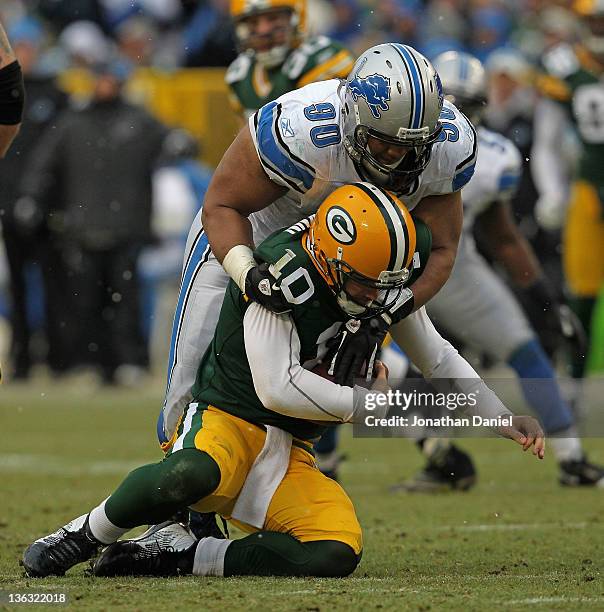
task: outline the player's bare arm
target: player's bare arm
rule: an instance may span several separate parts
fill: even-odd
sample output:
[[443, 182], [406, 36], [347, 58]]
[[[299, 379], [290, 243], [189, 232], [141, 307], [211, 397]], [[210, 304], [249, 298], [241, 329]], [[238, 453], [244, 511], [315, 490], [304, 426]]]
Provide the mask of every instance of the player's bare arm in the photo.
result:
[[497, 202], [492, 205], [476, 220], [485, 238], [485, 247], [496, 260], [502, 264], [513, 282], [518, 286], [524, 288], [529, 286], [542, 276], [542, 269], [530, 245], [521, 233], [513, 219], [509, 202]]
[[414, 210], [414, 215], [423, 220], [430, 228], [432, 235], [432, 250], [426, 267], [422, 275], [413, 286], [414, 302], [415, 308], [419, 308], [429, 301], [442, 287], [450, 275], [454, 262], [462, 226], [463, 214], [461, 195], [460, 191], [448, 194], [428, 197], [421, 201]]
[[248, 127], [246, 126], [239, 133], [223, 157], [214, 174], [204, 202], [202, 218], [213, 252], [217, 259], [222, 262], [231, 248], [237, 245], [245, 245], [253, 249], [252, 229], [247, 217], [253, 212], [263, 209], [286, 192], [285, 188], [279, 186], [270, 180], [260, 164]]
[[5, 31], [0, 23], [0, 69], [15, 61], [16, 57], [13, 51]]

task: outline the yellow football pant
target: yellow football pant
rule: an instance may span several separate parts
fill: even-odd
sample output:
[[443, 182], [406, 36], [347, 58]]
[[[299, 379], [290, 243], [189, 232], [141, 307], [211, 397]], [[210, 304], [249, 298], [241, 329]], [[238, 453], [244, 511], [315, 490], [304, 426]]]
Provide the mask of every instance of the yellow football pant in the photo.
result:
[[[351, 500], [339, 484], [321, 473], [316, 466], [313, 456], [306, 450], [295, 445], [291, 449], [288, 469], [269, 506], [263, 530], [287, 533], [303, 542], [326, 540], [335, 540], [349, 545], [358, 556], [362, 549], [362, 533]], [[200, 512], [214, 511], [229, 520], [236, 500], [255, 459], [263, 447], [266, 433], [263, 429], [211, 406], [202, 413], [201, 423], [193, 437], [187, 434], [186, 438], [194, 442], [194, 447], [209, 454], [219, 466], [221, 474], [220, 484], [213, 493], [191, 507]], [[251, 526], [233, 520], [234, 524], [248, 532], [259, 531]]]
[[569, 208], [564, 232], [563, 251], [563, 261], [566, 280], [572, 293], [578, 297], [597, 297], [604, 280], [604, 223], [603, 206], [594, 187], [586, 181], [576, 181], [573, 186]]

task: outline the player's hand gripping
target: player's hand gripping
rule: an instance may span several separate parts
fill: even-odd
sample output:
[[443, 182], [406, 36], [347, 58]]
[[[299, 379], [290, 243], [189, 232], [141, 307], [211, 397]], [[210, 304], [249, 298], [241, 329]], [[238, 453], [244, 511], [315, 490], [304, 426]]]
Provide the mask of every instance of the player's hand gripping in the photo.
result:
[[247, 274], [245, 281], [245, 293], [247, 297], [273, 312], [277, 314], [282, 314], [291, 311], [291, 304], [286, 300], [271, 271], [268, 263], [262, 263], [250, 269]]
[[503, 436], [513, 440], [522, 446], [524, 451], [528, 450], [532, 446], [534, 455], [540, 459], [544, 459], [545, 449], [545, 436], [543, 431], [537, 420], [530, 416], [513, 416], [511, 426], [504, 426], [497, 429], [498, 433]]
[[333, 372], [334, 380], [337, 384], [353, 386], [355, 378], [364, 376], [367, 381], [372, 380], [375, 361], [378, 350], [383, 342], [389, 328], [389, 324], [385, 318], [379, 316], [361, 321], [355, 320], [349, 321], [335, 337], [330, 344], [335, 353], [330, 364], [330, 373]]

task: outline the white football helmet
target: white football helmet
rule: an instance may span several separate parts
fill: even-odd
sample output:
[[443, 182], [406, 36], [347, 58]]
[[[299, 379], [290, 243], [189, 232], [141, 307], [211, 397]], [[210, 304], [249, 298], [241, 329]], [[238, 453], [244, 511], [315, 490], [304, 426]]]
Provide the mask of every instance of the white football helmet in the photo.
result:
[[437, 56], [434, 60], [434, 66], [440, 76], [446, 98], [458, 108], [475, 124], [480, 123], [481, 117], [487, 102], [487, 82], [485, 69], [480, 61], [475, 57], [467, 53], [456, 51], [447, 51]]
[[[439, 138], [442, 128], [439, 118], [442, 109], [443, 97], [442, 88], [438, 74], [428, 60], [416, 50], [406, 45], [395, 43], [388, 43], [371, 47], [359, 57], [346, 80], [345, 97], [344, 145], [362, 177], [369, 182], [399, 194], [406, 194], [429, 162], [432, 144]], [[389, 144], [405, 147], [409, 149], [400, 162], [395, 165], [381, 163], [371, 152], [368, 146], [368, 136]]]

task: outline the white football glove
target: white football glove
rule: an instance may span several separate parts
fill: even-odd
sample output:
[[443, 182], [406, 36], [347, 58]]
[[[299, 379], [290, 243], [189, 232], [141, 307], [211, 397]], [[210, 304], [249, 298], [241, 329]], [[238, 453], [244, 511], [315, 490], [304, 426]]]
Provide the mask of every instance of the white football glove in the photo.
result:
[[540, 227], [548, 231], [555, 231], [561, 228], [565, 218], [567, 203], [566, 198], [551, 194], [542, 194], [536, 202], [534, 211], [535, 217]]

